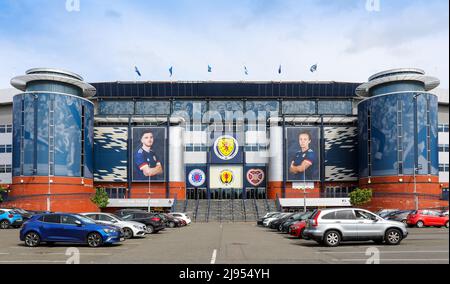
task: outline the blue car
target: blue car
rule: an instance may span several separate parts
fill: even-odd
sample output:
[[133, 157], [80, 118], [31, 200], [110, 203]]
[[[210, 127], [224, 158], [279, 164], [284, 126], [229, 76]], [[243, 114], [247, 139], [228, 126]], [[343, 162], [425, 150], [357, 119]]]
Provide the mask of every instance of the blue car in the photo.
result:
[[37, 247], [43, 242], [48, 244], [61, 243], [73, 243], [86, 244], [91, 247], [98, 247], [107, 244], [112, 244], [124, 241], [124, 235], [120, 228], [114, 226], [98, 224], [92, 219], [76, 214], [71, 214], [58, 213], [54, 214], [45, 214], [33, 216], [30, 220], [24, 223], [20, 233], [20, 240], [25, 242], [25, 245], [29, 247]]
[[23, 221], [23, 219], [21, 215], [13, 210], [5, 209], [0, 209], [0, 229], [7, 229], [11, 227], [18, 228], [22, 225]]

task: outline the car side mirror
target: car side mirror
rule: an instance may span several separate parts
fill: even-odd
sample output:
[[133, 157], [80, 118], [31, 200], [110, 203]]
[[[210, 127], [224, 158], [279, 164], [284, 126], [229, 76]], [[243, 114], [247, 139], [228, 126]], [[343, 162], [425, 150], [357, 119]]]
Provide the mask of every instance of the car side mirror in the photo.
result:
[[77, 220], [76, 219], [75, 224], [79, 227], [81, 227], [83, 225], [81, 221]]

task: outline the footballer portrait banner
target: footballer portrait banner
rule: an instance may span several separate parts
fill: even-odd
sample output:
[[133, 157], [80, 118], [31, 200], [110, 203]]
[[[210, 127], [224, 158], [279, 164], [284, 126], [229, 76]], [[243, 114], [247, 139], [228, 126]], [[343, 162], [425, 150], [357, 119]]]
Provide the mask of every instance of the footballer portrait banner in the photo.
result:
[[234, 135], [221, 135], [214, 140], [212, 144], [212, 148], [210, 152], [210, 164], [238, 164], [243, 162], [243, 146]]
[[209, 179], [210, 183], [210, 189], [243, 189], [243, 166], [211, 166], [209, 170], [210, 175]]
[[287, 155], [286, 159], [287, 163], [287, 181], [292, 182], [309, 182], [320, 181], [320, 128], [316, 127], [290, 127], [286, 129], [286, 139]]
[[162, 127], [137, 127], [132, 129], [132, 172], [133, 182], [165, 182], [166, 166], [165, 160], [166, 148], [166, 128]]
[[267, 168], [264, 166], [253, 166], [250, 165], [246, 166], [244, 171], [245, 185], [246, 188], [266, 188], [267, 186]]
[[207, 167], [205, 166], [195, 166], [191, 165], [186, 167], [186, 182], [187, 188], [207, 188], [208, 184], [207, 183]]

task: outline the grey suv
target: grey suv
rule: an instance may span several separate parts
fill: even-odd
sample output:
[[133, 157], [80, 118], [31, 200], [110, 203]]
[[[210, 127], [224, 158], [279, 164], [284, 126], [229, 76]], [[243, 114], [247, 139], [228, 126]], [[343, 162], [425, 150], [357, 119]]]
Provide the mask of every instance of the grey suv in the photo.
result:
[[373, 240], [378, 244], [399, 245], [403, 239], [409, 235], [405, 225], [400, 222], [386, 220], [364, 209], [346, 209], [329, 209], [316, 211], [307, 222], [306, 228], [304, 233], [307, 237], [327, 246], [332, 247], [336, 247], [343, 241], [364, 241]]

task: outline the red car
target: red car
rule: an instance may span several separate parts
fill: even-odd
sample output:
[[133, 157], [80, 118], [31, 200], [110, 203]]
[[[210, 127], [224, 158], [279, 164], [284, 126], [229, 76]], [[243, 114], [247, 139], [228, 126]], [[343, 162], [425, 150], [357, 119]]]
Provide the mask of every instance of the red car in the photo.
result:
[[298, 221], [290, 226], [289, 229], [289, 234], [296, 237], [301, 239], [305, 239], [304, 232], [306, 228], [306, 221]]
[[419, 228], [426, 226], [443, 227], [449, 228], [449, 217], [444, 215], [437, 211], [429, 210], [419, 210], [417, 211], [413, 211], [407, 218], [407, 224], [410, 226], [415, 226]]

